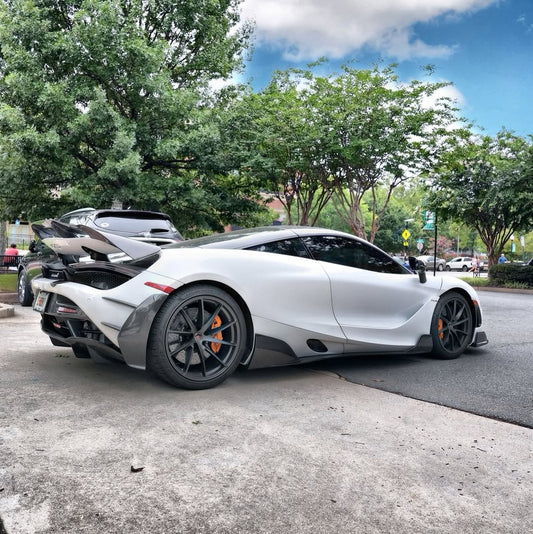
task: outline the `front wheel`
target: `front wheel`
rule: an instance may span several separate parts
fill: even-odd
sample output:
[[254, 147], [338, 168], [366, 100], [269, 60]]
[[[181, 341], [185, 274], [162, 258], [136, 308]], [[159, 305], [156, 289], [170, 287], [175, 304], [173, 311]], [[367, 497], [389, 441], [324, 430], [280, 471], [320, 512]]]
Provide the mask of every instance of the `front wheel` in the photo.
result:
[[23, 269], [18, 272], [17, 295], [20, 305], [25, 306], [30, 306], [33, 300], [33, 296], [30, 283], [27, 278], [26, 271]]
[[180, 291], [169, 297], [154, 320], [148, 344], [147, 362], [150, 369], [161, 378], [175, 386], [191, 389], [205, 389], [218, 385], [231, 375], [239, 365], [245, 352], [247, 335], [244, 315], [236, 301], [226, 292], [216, 287], [207, 285], [199, 285]]
[[446, 271], [451, 271], [451, 268], [448, 264], [446, 267]]
[[472, 340], [474, 332], [474, 324], [472, 310], [466, 298], [462, 295], [456, 292], [450, 292], [442, 296], [439, 300], [435, 309], [431, 326], [431, 334], [433, 342], [433, 355], [441, 359], [454, 359], [460, 356], [470, 344]]

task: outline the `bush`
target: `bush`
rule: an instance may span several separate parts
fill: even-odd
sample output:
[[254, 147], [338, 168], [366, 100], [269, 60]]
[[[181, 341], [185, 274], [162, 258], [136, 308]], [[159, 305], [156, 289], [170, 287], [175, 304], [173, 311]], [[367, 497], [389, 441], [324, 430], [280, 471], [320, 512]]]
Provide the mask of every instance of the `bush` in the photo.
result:
[[533, 266], [508, 263], [493, 265], [489, 270], [489, 277], [491, 284], [496, 286], [509, 287], [533, 288]]

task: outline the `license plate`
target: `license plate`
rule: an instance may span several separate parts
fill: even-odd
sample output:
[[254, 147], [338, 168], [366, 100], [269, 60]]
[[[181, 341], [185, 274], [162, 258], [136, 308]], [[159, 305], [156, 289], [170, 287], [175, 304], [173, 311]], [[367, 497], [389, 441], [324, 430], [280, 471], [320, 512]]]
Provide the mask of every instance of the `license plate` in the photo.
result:
[[50, 295], [49, 293], [42, 291], [41, 291], [36, 298], [33, 305], [33, 309], [36, 311], [40, 312], [44, 312], [46, 307], [47, 302]]

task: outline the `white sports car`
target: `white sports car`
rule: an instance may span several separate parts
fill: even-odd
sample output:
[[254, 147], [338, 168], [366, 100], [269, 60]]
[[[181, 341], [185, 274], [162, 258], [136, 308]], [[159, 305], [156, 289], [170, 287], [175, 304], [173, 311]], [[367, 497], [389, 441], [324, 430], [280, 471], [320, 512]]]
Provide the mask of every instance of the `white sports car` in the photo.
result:
[[[324, 358], [376, 353], [430, 353], [445, 360], [458, 357], [467, 347], [487, 344], [487, 337], [481, 328], [482, 316], [476, 292], [467, 284], [452, 277], [427, 277], [422, 267], [416, 275], [369, 242], [345, 233], [310, 227], [272, 227], [235, 231], [161, 247], [83, 227], [84, 237], [50, 238], [45, 241], [58, 255], [58, 262], [43, 265], [43, 277], [33, 279], [34, 309], [42, 313], [42, 329], [56, 345], [71, 346], [77, 357], [115, 358], [134, 368], [148, 369], [173, 385], [191, 389], [209, 388], [223, 382], [240, 365], [250, 368], [296, 364]], [[87, 257], [70, 265], [66, 258]]]

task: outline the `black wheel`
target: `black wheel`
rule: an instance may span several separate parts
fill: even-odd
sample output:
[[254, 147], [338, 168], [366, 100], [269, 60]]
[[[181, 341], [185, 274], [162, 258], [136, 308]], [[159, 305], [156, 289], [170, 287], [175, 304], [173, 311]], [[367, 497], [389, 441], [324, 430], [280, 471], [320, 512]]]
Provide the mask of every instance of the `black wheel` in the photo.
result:
[[439, 272], [440, 271], [443, 271], [444, 268], [442, 264], [439, 264], [437, 268]]
[[169, 297], [154, 320], [148, 344], [147, 362], [149, 369], [161, 378], [174, 385], [189, 389], [205, 389], [218, 385], [235, 371], [243, 357], [246, 346], [246, 324], [244, 316], [237, 302], [227, 292], [212, 286], [202, 285], [188, 288]]
[[465, 265], [462, 266], [462, 271], [464, 272], [468, 271], [468, 267]]
[[19, 303], [23, 306], [31, 306], [33, 299], [33, 295], [30, 284], [27, 279], [26, 272], [23, 268], [18, 274], [17, 293]]
[[446, 271], [451, 271], [451, 268], [448, 264], [446, 267]]
[[433, 355], [441, 359], [454, 359], [460, 356], [468, 346], [473, 338], [474, 326], [472, 311], [465, 297], [459, 293], [451, 292], [442, 296], [436, 306], [432, 321], [431, 332], [433, 343]]

